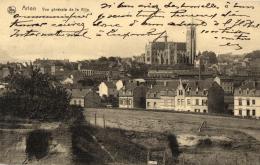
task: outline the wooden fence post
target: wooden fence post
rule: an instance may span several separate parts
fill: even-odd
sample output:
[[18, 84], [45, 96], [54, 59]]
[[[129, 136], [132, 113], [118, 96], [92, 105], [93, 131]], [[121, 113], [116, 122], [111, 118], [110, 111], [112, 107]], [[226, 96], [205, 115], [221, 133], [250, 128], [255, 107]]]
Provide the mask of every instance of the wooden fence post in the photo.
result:
[[95, 114], [95, 127], [97, 123], [96, 113]]
[[150, 160], [150, 151], [148, 149], [147, 156], [147, 164]]
[[163, 159], [163, 165], [167, 164], [166, 163], [166, 150], [164, 150]]
[[103, 127], [106, 128], [105, 121], [105, 115], [103, 113]]

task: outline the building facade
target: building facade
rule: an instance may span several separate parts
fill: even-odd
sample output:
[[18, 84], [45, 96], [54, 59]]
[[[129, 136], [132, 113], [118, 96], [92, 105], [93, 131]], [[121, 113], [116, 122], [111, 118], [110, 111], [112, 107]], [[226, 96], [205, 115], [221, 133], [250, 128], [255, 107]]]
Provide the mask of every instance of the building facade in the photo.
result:
[[159, 85], [151, 86], [146, 95], [146, 109], [150, 109], [165, 110], [174, 110], [175, 106], [175, 94], [176, 96], [175, 88], [166, 83], [164, 84], [166, 85]]
[[79, 89], [76, 88], [72, 89], [68, 90], [68, 91], [71, 95], [70, 105], [74, 105], [82, 107], [85, 107], [85, 98], [86, 94], [91, 90], [89, 89], [81, 89], [83, 88]]
[[119, 108], [145, 108], [145, 104], [147, 88], [143, 85], [138, 85], [134, 83], [127, 83], [119, 92]]
[[206, 80], [202, 81], [194, 80], [172, 80], [168, 82], [164, 82], [164, 85], [159, 85], [151, 86], [151, 87], [148, 91], [146, 97], [146, 109], [169, 110], [179, 111], [184, 112], [208, 113], [208, 91], [211, 86], [212, 82], [213, 81]]
[[167, 37], [168, 37], [166, 34], [164, 42], [153, 41], [148, 43], [145, 48], [145, 62], [146, 64], [157, 65], [165, 65], [186, 64], [194, 64], [194, 62], [196, 55], [196, 27], [192, 26], [188, 28], [186, 36], [186, 42], [168, 42]]
[[116, 97], [118, 96], [118, 92], [117, 87], [115, 83], [111, 81], [107, 81], [109, 82], [101, 82], [101, 84], [99, 86], [99, 95], [100, 97], [107, 96], [107, 97], [111, 96]]
[[234, 116], [246, 117], [255, 118], [260, 118], [260, 87], [258, 83], [259, 82], [252, 81], [254, 82], [248, 82], [235, 89], [234, 96]]

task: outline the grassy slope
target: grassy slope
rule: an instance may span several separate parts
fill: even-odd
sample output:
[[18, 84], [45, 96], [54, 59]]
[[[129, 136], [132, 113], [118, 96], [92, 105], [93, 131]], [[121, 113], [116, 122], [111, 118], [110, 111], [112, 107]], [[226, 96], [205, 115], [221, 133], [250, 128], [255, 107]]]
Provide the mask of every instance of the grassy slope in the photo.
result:
[[[177, 135], [187, 134], [191, 134], [199, 136], [223, 136], [232, 139], [232, 143], [228, 144], [222, 143], [218, 143], [206, 144], [194, 147], [182, 148], [180, 149], [182, 153], [178, 158], [179, 164], [240, 164], [258, 164], [260, 160], [260, 145], [259, 141], [260, 133], [260, 120], [251, 120], [234, 118], [188, 114], [174, 113], [165, 113], [138, 111], [134, 111], [114, 110], [108, 109], [104, 110], [88, 109], [85, 113], [86, 119], [92, 123], [94, 123], [94, 114], [97, 113], [97, 123], [101, 126], [103, 126], [103, 114], [105, 117], [107, 127], [108, 126], [119, 128], [127, 130], [131, 130], [140, 132], [144, 131], [148, 134], [155, 134], [156, 132], [159, 134], [166, 134], [173, 133]], [[207, 121], [207, 128], [200, 132], [198, 132], [198, 128], [203, 121]], [[143, 143], [146, 143], [152, 138], [146, 137], [142, 139]], [[140, 139], [134, 141], [140, 144]], [[129, 139], [133, 141], [133, 139], [128, 138]], [[253, 137], [249, 135], [254, 135]]]
[[98, 123], [101, 127], [103, 124], [103, 115], [105, 115], [106, 125], [113, 127], [127, 129], [127, 130], [144, 131], [148, 131], [163, 132], [168, 131], [173, 132], [177, 134], [182, 133], [194, 133], [198, 132], [198, 129], [203, 121], [207, 121], [207, 126], [211, 128], [228, 129], [244, 132], [253, 136], [260, 141], [260, 120], [253, 120], [234, 118], [217, 116], [213, 116], [190, 114], [175, 113], [144, 111], [137, 111], [115, 110], [109, 109], [103, 110], [91, 109], [87, 109], [85, 112], [86, 120], [94, 124], [94, 114], [97, 113], [97, 119]]

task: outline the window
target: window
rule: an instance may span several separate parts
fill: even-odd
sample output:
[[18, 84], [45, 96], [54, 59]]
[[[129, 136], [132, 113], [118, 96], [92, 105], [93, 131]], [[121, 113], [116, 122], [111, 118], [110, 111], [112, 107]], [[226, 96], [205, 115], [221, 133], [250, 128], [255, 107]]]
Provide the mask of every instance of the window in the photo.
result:
[[247, 109], [246, 113], [248, 117], [249, 115], [250, 117], [250, 110]]
[[239, 99], [239, 106], [242, 106], [242, 99]]
[[177, 104], [180, 105], [180, 100], [179, 98]]
[[195, 109], [195, 112], [200, 112], [200, 109]]
[[255, 116], [256, 114], [255, 110], [252, 110], [252, 116]]
[[179, 90], [179, 95], [183, 95], [183, 91], [181, 90]]
[[164, 100], [164, 105], [167, 106], [168, 106], [168, 104], [167, 100]]
[[203, 113], [207, 113], [207, 112], [204, 108]]
[[240, 109], [239, 111], [239, 115], [242, 116], [242, 110]]
[[190, 105], [191, 104], [190, 99], [187, 99], [187, 105]]
[[255, 105], [255, 100], [252, 100], [252, 105]]
[[205, 106], [207, 105], [207, 100], [202, 100], [202, 105]]
[[147, 102], [147, 107], [150, 107], [150, 102]]
[[78, 104], [77, 103], [77, 100], [74, 100], [74, 105]]
[[181, 101], [181, 105], [184, 105], [184, 101], [185, 102], [183, 98]]
[[133, 104], [132, 103], [132, 100], [130, 98], [129, 100], [129, 105]]
[[81, 100], [79, 100], [79, 105], [81, 105]]
[[203, 92], [204, 95], [207, 95], [207, 91], [205, 89]]
[[120, 104], [122, 105], [123, 104], [123, 100], [121, 98], [120, 100]]
[[250, 100], [248, 98], [247, 100], [247, 104], [249, 107], [250, 103]]
[[196, 99], [196, 105], [199, 105], [199, 99]]
[[156, 107], [156, 102], [154, 102], [154, 107]]

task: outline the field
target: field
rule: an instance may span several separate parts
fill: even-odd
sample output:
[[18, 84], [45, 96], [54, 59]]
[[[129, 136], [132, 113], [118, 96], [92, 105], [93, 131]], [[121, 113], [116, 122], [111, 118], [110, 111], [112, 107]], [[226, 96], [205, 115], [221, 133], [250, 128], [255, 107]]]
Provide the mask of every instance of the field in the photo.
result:
[[[18, 120], [13, 122], [3, 121], [0, 122], [0, 140], [2, 149], [0, 152], [0, 163], [13, 164], [18, 164], [26, 160], [26, 155], [25, 151], [27, 144], [26, 140], [29, 132], [35, 129], [44, 129], [52, 132], [52, 140], [50, 144], [50, 149], [44, 158], [37, 160], [32, 160], [27, 164], [66, 164], [81, 165], [85, 164], [94, 165], [101, 165], [105, 164], [114, 165], [143, 165], [147, 164], [147, 156], [150, 152], [150, 160], [154, 160], [158, 161], [160, 165], [165, 161], [165, 165], [222, 165], [260, 165], [260, 120], [241, 119], [230, 117], [213, 116], [200, 114], [188, 114], [168, 112], [110, 109], [85, 109], [84, 114], [86, 120], [72, 125], [57, 123], [47, 123]], [[203, 127], [200, 126], [204, 123]], [[156, 150], [156, 152], [151, 151]]]
[[[86, 109], [84, 113], [87, 121], [94, 125], [102, 127], [108, 127], [117, 128], [131, 132], [128, 138], [131, 141], [136, 144], [141, 145], [149, 149], [154, 147], [163, 146], [169, 150], [167, 136], [172, 135], [176, 136], [180, 153], [177, 157], [177, 164], [246, 164], [251, 165], [260, 163], [260, 121], [258, 120], [243, 119], [230, 117], [212, 116], [206, 115], [177, 113], [144, 111], [112, 109]], [[205, 121], [206, 123], [199, 132], [200, 126]], [[144, 135], [141, 136], [135, 135], [140, 133]], [[170, 155], [169, 151], [166, 155]]]

